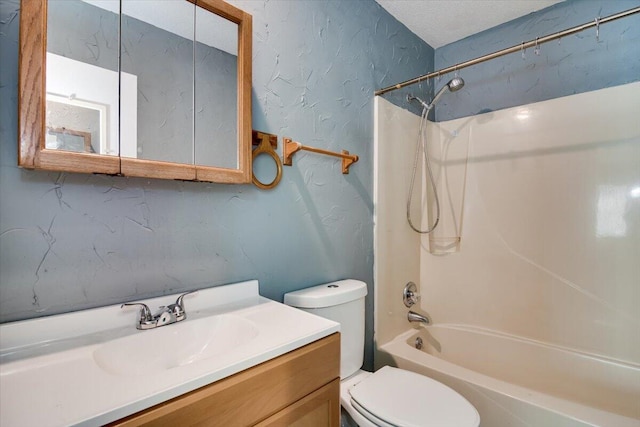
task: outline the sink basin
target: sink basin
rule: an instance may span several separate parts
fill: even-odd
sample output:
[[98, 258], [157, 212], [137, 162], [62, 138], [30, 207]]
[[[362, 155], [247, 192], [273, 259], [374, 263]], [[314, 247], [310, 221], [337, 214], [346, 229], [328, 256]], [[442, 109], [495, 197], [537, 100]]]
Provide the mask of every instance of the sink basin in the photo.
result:
[[110, 374], [127, 376], [157, 374], [167, 370], [183, 366], [220, 355], [247, 344], [258, 335], [258, 329], [254, 323], [242, 317], [231, 314], [223, 314], [187, 322], [185, 321], [132, 335], [105, 343], [98, 347], [93, 354], [94, 359], [99, 367]]

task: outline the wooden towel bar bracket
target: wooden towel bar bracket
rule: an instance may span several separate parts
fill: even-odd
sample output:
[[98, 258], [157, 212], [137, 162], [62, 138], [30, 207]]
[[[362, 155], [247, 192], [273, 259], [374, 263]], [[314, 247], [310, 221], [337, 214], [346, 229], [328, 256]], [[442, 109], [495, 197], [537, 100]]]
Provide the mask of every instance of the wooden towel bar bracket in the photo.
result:
[[344, 150], [340, 153], [330, 151], [313, 147], [306, 146], [289, 138], [285, 137], [283, 139], [283, 165], [292, 166], [292, 158], [295, 153], [301, 150], [342, 158], [342, 174], [349, 174], [349, 167], [359, 159], [357, 155], [351, 154], [348, 151]]

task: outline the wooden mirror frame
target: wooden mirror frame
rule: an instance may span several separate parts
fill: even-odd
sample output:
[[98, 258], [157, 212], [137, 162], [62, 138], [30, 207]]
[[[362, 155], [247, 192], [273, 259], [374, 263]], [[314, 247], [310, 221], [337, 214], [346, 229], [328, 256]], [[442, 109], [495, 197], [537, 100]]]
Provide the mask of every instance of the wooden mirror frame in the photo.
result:
[[235, 23], [238, 27], [238, 61], [237, 84], [238, 129], [237, 146], [238, 169], [233, 169], [131, 158], [47, 149], [45, 144], [47, 12], [47, 0], [22, 0], [20, 14], [18, 105], [18, 166], [30, 169], [85, 173], [99, 173], [151, 178], [189, 180], [240, 184], [252, 182], [251, 145], [252, 126], [251, 105], [252, 57], [252, 19], [251, 15], [221, 0], [185, 0]]

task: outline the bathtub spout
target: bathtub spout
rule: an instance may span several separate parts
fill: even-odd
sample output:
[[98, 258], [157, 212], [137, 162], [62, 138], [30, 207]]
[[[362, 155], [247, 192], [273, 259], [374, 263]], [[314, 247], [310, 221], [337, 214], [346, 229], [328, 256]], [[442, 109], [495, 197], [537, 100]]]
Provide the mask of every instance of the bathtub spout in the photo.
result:
[[416, 322], [423, 323], [427, 325], [431, 323], [428, 317], [425, 316], [418, 313], [412, 312], [414, 311], [409, 311], [407, 317], [408, 321], [411, 322]]

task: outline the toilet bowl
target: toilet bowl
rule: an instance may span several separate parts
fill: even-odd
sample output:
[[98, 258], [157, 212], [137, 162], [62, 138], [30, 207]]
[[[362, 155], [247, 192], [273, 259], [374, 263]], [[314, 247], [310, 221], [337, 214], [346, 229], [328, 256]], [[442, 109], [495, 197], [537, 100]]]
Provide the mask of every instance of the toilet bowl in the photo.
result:
[[[373, 373], [361, 370], [364, 348], [364, 299], [367, 293], [366, 283], [355, 280], [343, 280], [285, 294], [284, 303], [338, 322], [341, 326], [341, 373], [340, 398], [342, 407], [352, 421], [361, 427], [479, 427], [480, 419], [477, 410], [463, 397], [452, 389], [437, 381], [422, 375], [394, 367], [386, 366]], [[344, 420], [342, 426], [350, 426], [353, 424]]]

